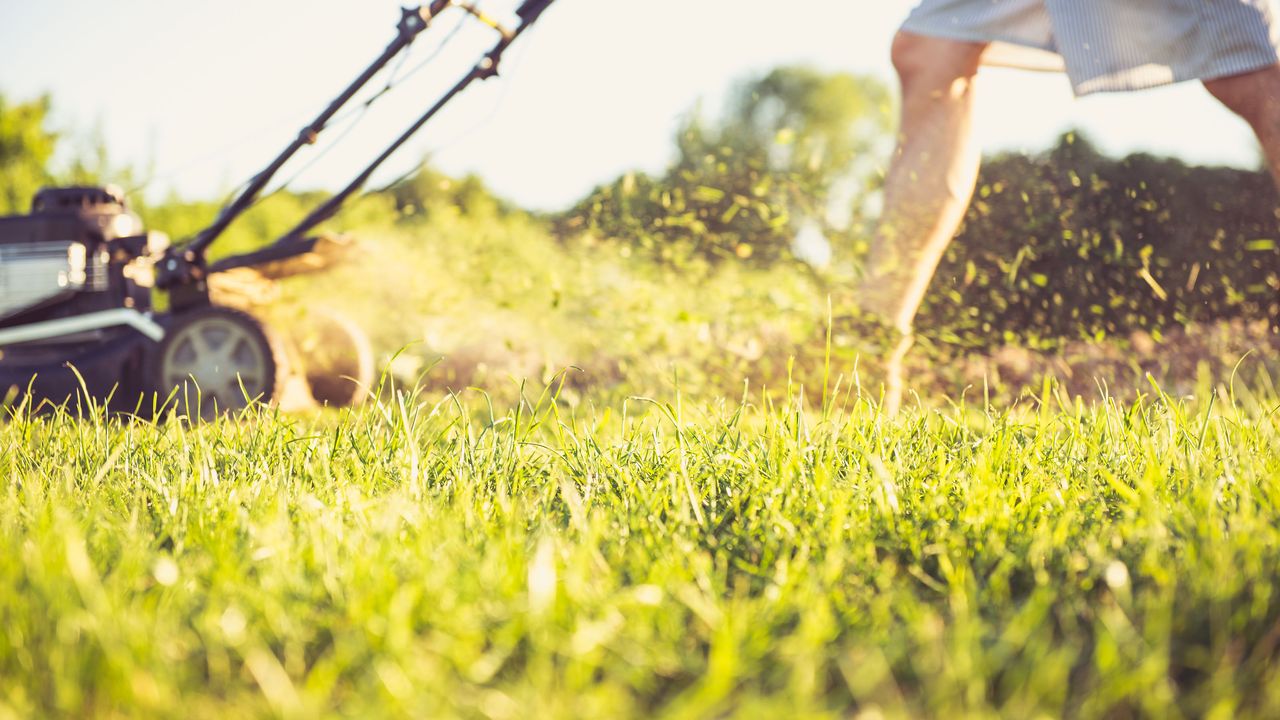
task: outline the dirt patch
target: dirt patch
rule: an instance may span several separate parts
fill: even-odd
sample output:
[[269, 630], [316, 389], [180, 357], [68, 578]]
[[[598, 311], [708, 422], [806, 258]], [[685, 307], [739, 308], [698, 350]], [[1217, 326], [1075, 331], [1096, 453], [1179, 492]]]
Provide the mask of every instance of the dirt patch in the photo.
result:
[[1192, 325], [1167, 332], [1160, 338], [1144, 332], [1097, 342], [1073, 341], [1054, 352], [1041, 352], [1017, 346], [1001, 346], [989, 352], [959, 353], [938, 347], [934, 362], [921, 366], [917, 357], [915, 370], [930, 390], [955, 398], [967, 388], [981, 390], [986, 387], [1005, 400], [1042, 389], [1045, 378], [1053, 377], [1063, 391], [1073, 397], [1098, 399], [1104, 391], [1114, 397], [1131, 397], [1136, 393], [1151, 393], [1153, 380], [1167, 394], [1178, 396], [1194, 394], [1206, 382], [1221, 384], [1236, 378], [1249, 384], [1268, 376], [1280, 358], [1280, 337], [1267, 321], [1253, 322], [1238, 320], [1212, 324]]

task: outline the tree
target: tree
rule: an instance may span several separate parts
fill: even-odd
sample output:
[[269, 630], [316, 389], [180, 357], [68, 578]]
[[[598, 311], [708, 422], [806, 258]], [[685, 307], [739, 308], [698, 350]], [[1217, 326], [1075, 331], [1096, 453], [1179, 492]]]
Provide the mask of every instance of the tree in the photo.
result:
[[58, 141], [58, 135], [46, 128], [50, 105], [48, 96], [29, 102], [13, 104], [0, 95], [0, 215], [27, 212], [35, 192], [52, 181], [48, 168]]
[[723, 116], [709, 124], [696, 110], [676, 133], [677, 160], [660, 179], [634, 173], [597, 189], [560, 220], [562, 232], [587, 231], [633, 243], [668, 261], [691, 255], [717, 259], [736, 258], [766, 264], [794, 256], [794, 240], [802, 225], [816, 222], [830, 235], [848, 231], [850, 223], [831, 211], [833, 204], [845, 211], [854, 201], [849, 188], [863, 189], [873, 175], [874, 161], [889, 140], [889, 92], [878, 80], [844, 73], [829, 74], [803, 67], [784, 67], [746, 82], [738, 89]]

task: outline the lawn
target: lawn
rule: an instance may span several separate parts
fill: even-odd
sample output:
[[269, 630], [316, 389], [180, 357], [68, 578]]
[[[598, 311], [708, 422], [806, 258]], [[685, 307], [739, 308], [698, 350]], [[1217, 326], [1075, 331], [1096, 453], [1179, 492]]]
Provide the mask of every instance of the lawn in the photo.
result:
[[454, 396], [396, 390], [360, 410], [289, 417], [269, 409], [203, 426], [18, 415], [0, 427], [0, 544], [0, 717], [864, 717], [1276, 717], [1280, 712], [1280, 432], [1272, 397], [1205, 388], [1194, 403], [1151, 392], [1139, 401], [1080, 403], [1046, 392], [1012, 412], [961, 403], [888, 421], [846, 388], [747, 393], [739, 402], [690, 401], [674, 388], [662, 398], [574, 405], [535, 393], [497, 409], [475, 390]]
[[[247, 309], [264, 322], [291, 379], [272, 404], [208, 422], [33, 411], [8, 387], [0, 395], [0, 718], [860, 718], [1280, 718], [1280, 307], [1274, 195], [1268, 173], [1202, 167], [1142, 154], [1111, 160], [1073, 131], [1048, 152], [994, 157], [917, 319], [906, 414], [884, 416], [875, 389], [884, 371], [861, 285], [868, 260], [898, 233], [873, 233], [891, 150], [892, 94], [876, 79], [785, 67], [733, 89], [722, 117], [695, 109], [678, 120], [666, 171], [620, 175], [563, 212], [529, 213], [491, 194], [477, 176], [452, 179], [426, 166], [364, 197], [324, 228], [354, 234], [336, 266], [304, 258], [305, 276], [213, 276], [213, 301]], [[23, 210], [38, 184], [113, 175], [147, 184], [170, 177], [93, 161], [50, 176], [44, 166], [64, 156], [43, 100], [15, 106], [0, 205]], [[363, 329], [382, 379], [357, 409], [319, 408], [301, 378], [338, 344], [304, 329], [317, 311]], [[326, 195], [285, 184], [265, 193], [216, 248], [227, 255], [274, 241]], [[171, 195], [142, 214], [181, 242], [210, 224], [224, 205]]]

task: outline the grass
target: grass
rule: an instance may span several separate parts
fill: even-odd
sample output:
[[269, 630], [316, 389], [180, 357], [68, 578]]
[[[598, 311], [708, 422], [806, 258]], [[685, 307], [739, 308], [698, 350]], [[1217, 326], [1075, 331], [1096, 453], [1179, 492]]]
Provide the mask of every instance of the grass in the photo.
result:
[[602, 410], [530, 398], [495, 412], [480, 394], [443, 398], [402, 392], [358, 411], [296, 419], [261, 409], [242, 419], [197, 426], [20, 416], [0, 426], [0, 588], [0, 716], [355, 717], [1276, 717], [1280, 712], [1280, 429], [1270, 400], [1243, 395], [1196, 406], [1157, 395], [1130, 405], [1058, 402], [1046, 391], [1039, 408], [1004, 414], [963, 405], [888, 421], [844, 391], [808, 407], [795, 390], [776, 402], [762, 395], [734, 403], [630, 400]]
[[[284, 285], [284, 301], [259, 312], [285, 329], [301, 307], [334, 302], [368, 328], [390, 376], [418, 391], [386, 392], [361, 410], [295, 416], [260, 408], [235, 421], [143, 423], [8, 411], [0, 437], [0, 717], [458, 717], [465, 718], [786, 717], [1280, 717], [1280, 433], [1265, 354], [1242, 369], [1259, 394], [1214, 389], [1222, 363], [1197, 365], [1200, 387], [1177, 400], [1150, 389], [1135, 401], [1082, 403], [1057, 385], [1037, 394], [1038, 370], [983, 387], [982, 403], [937, 405], [891, 422], [830, 374], [852, 373], [857, 339], [832, 321], [822, 281], [796, 267], [661, 268], [605, 240], [559, 241], [526, 216], [473, 218], [440, 212], [426, 225], [377, 230], [348, 267]], [[921, 356], [947, 388], [965, 387], [963, 365]], [[1107, 379], [1118, 397], [1133, 398], [1132, 369]]]

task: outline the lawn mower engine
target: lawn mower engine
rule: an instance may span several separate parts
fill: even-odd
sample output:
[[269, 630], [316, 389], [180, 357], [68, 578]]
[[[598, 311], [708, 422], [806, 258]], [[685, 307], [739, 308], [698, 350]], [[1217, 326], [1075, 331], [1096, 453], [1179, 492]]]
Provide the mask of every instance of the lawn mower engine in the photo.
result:
[[275, 388], [276, 362], [262, 325], [244, 312], [199, 302], [179, 313], [157, 305], [156, 298], [168, 298], [154, 289], [154, 262], [168, 250], [168, 239], [162, 234], [144, 232], [141, 220], [127, 209], [122, 192], [115, 188], [74, 187], [45, 189], [35, 197], [31, 214], [0, 218], [0, 394], [30, 398], [34, 403], [77, 404], [90, 397], [114, 411], [152, 415], [170, 401], [210, 410], [244, 406], [247, 398], [270, 399]]

